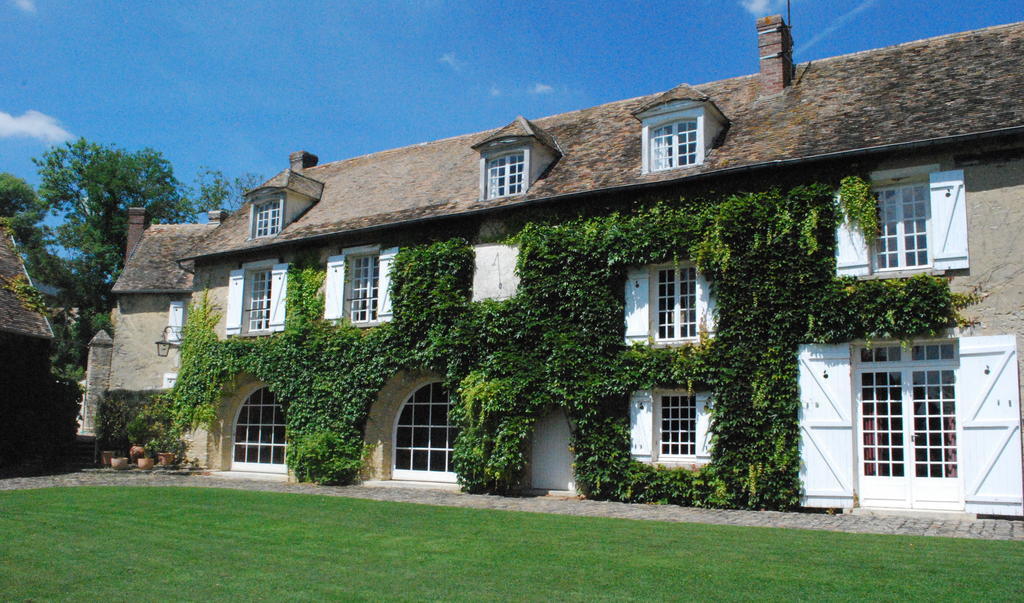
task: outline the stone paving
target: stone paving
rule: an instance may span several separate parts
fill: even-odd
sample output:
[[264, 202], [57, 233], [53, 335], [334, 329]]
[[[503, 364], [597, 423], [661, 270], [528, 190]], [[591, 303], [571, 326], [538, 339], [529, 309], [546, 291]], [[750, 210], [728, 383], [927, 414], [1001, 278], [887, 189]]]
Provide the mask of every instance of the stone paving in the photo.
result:
[[667, 505], [652, 505], [582, 500], [572, 497], [511, 497], [466, 494], [457, 491], [416, 487], [389, 486], [385, 487], [363, 485], [336, 487], [219, 477], [195, 473], [86, 470], [55, 475], [0, 479], [0, 490], [79, 486], [171, 486], [204, 487], [321, 495], [456, 507], [673, 522], [836, 531], [840, 532], [1024, 541], [1024, 521], [997, 519], [969, 520], [788, 512], [699, 509]]

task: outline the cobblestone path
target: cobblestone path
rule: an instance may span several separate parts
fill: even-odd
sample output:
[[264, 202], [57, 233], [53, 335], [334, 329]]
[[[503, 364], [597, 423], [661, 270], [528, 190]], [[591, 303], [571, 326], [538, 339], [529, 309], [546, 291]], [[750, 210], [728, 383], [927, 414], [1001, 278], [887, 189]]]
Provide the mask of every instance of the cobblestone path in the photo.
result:
[[993, 519], [968, 520], [821, 514], [788, 512], [699, 509], [667, 505], [653, 505], [595, 501], [564, 497], [511, 497], [466, 494], [455, 491], [415, 487], [397, 487], [353, 486], [335, 487], [220, 477], [198, 474], [176, 474], [168, 472], [114, 471], [87, 470], [56, 475], [0, 480], [0, 490], [79, 486], [184, 486], [323, 495], [443, 506], [642, 520], [761, 527], [806, 529], [858, 533], [908, 535], [1024, 541], [1024, 521]]

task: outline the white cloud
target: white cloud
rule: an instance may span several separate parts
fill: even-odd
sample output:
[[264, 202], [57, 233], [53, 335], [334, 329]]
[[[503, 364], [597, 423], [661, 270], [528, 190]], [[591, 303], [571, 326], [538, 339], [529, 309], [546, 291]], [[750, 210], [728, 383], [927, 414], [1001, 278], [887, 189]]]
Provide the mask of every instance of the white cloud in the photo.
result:
[[870, 8], [877, 3], [877, 0], [863, 0], [861, 3], [846, 13], [838, 17], [827, 26], [818, 32], [809, 40], [805, 43], [795, 48], [794, 55], [799, 55], [834, 33], [845, 25], [857, 15], [862, 12]]
[[36, 5], [35, 0], [12, 0], [12, 4], [17, 8], [27, 13], [36, 13]]
[[491, 85], [489, 89], [489, 95], [492, 97], [497, 97], [502, 95], [502, 91], [495, 85]]
[[555, 90], [552, 86], [538, 82], [529, 88], [529, 93], [534, 94], [545, 94], [553, 92]]
[[753, 15], [758, 17], [770, 14], [777, 14], [785, 5], [785, 0], [740, 0], [741, 6]]
[[52, 143], [62, 142], [70, 139], [74, 136], [62, 127], [57, 119], [34, 110], [29, 110], [20, 116], [16, 117], [0, 110], [0, 138], [24, 137], [33, 138]]
[[456, 71], [460, 71], [464, 65], [464, 62], [458, 59], [457, 58], [454, 52], [444, 53], [438, 60], [441, 64], [442, 63], [449, 65], [452, 69]]

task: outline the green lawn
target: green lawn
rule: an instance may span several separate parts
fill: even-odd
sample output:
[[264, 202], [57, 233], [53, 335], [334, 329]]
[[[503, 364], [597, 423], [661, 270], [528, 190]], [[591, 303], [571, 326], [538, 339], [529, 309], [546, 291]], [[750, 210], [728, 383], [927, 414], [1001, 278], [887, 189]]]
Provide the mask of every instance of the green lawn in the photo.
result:
[[110, 600], [230, 599], [691, 599], [1021, 599], [1024, 544], [917, 537], [895, 537], [806, 531], [677, 524], [435, 507], [294, 494], [279, 494], [210, 489], [141, 488], [77, 488], [0, 492], [0, 599]]

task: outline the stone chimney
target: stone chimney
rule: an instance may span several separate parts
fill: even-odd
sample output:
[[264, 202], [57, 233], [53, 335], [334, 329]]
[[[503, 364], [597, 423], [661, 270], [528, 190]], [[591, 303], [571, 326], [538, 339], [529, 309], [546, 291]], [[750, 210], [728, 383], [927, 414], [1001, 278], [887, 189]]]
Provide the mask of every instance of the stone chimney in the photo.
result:
[[760, 63], [760, 96], [768, 96], [778, 94], [791, 84], [794, 70], [792, 55], [792, 39], [789, 27], [779, 14], [760, 18], [756, 21]]
[[306, 151], [298, 151], [291, 153], [289, 157], [291, 170], [296, 171], [316, 166], [318, 163], [318, 157], [315, 155]]
[[208, 224], [218, 225], [226, 218], [229, 213], [224, 210], [219, 209], [208, 211]]
[[128, 210], [128, 222], [125, 259], [127, 259], [140, 240], [145, 229], [149, 227], [149, 222], [146, 209], [141, 207], [130, 207]]

